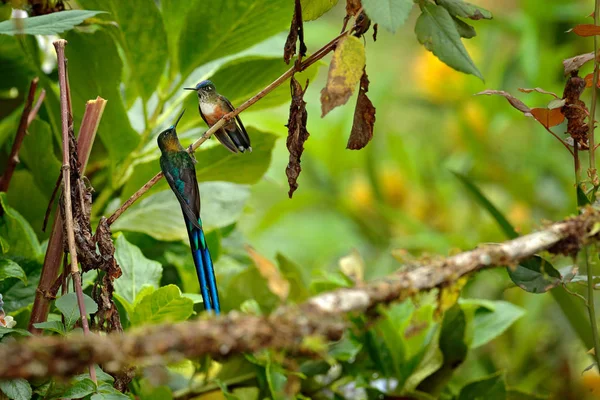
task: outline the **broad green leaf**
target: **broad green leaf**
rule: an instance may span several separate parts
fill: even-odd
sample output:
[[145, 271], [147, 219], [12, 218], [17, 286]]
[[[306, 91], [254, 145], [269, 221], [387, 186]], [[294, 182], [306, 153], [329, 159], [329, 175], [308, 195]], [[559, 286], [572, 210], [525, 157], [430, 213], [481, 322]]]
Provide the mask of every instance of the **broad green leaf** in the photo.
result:
[[28, 169], [31, 173], [37, 186], [45, 195], [47, 199], [49, 199], [61, 172], [61, 168], [62, 164], [56, 156], [54, 152], [54, 142], [51, 130], [49, 124], [40, 119], [34, 119], [28, 129], [28, 133], [25, 137], [19, 156]]
[[[15, 87], [25, 94], [27, 91], [31, 80], [37, 73], [34, 61], [24, 49], [18, 37], [9, 36], [0, 34], [0, 76], [5, 77], [10, 77], [10, 79], [0, 79], [0, 90], [6, 90]], [[14, 111], [10, 118], [15, 122], [15, 128], [16, 128], [23, 107], [19, 107], [19, 111]], [[5, 136], [3, 135], [2, 124], [6, 121], [2, 120], [0, 123], [0, 143], [3, 143]], [[17, 129], [12, 129], [9, 133], [13, 135]], [[12, 25], [13, 21], [6, 21], [0, 24], [8, 23]]]
[[32, 389], [29, 383], [24, 379], [13, 379], [11, 380], [0, 380], [0, 389], [9, 399], [18, 400], [27, 400], [31, 399], [33, 394]]
[[244, 301], [252, 299], [256, 300], [264, 312], [269, 312], [279, 304], [279, 298], [270, 291], [266, 279], [261, 275], [256, 266], [252, 264], [226, 282], [221, 281], [221, 288], [225, 285], [225, 290], [219, 291], [224, 294], [221, 303], [223, 311], [227, 311], [238, 308]]
[[328, 354], [332, 357], [339, 361], [349, 362], [352, 363], [363, 347], [362, 343], [347, 333], [342, 338], [342, 339], [334, 343], [330, 346]]
[[27, 278], [22, 268], [15, 262], [11, 260], [7, 259], [0, 259], [0, 282], [8, 278], [16, 278], [20, 280], [27, 285]]
[[[77, 296], [73, 291], [62, 296], [55, 301], [55, 305], [65, 318], [65, 325], [69, 330], [80, 317]], [[98, 306], [94, 300], [86, 294], [84, 292], [83, 297], [87, 315], [95, 313], [98, 311]]]
[[363, 73], [366, 61], [365, 48], [362, 40], [354, 36], [345, 36], [338, 44], [334, 52], [330, 65], [326, 87], [321, 91], [322, 117], [324, 116], [337, 106], [345, 104], [357, 87]]
[[[100, 96], [108, 101], [98, 130], [98, 134], [110, 157], [111, 162], [115, 164], [121, 161], [136, 148], [140, 140], [139, 136], [132, 128], [125, 110], [120, 92], [120, 87], [122, 71], [122, 63], [116, 46], [111, 35], [101, 29], [94, 32], [81, 32], [71, 31], [65, 36], [69, 43], [67, 47], [67, 56], [69, 60], [69, 76], [72, 99], [73, 111], [77, 123], [80, 123], [86, 102]], [[90, 79], [91, 75], [95, 79]]]
[[303, 20], [308, 21], [315, 20], [324, 14], [337, 4], [339, 0], [300, 0], [301, 3], [302, 15]]
[[164, 385], [158, 386], [153, 385], [149, 383], [147, 384], [141, 385], [141, 392], [139, 395], [139, 400], [172, 400], [173, 396], [172, 392], [169, 387]]
[[179, 41], [182, 28], [189, 9], [193, 6], [194, 1], [166, 0], [161, 0], [160, 5], [162, 13], [163, 23], [166, 29], [170, 67], [171, 76], [175, 75], [179, 70]]
[[455, 23], [451, 16], [445, 8], [430, 3], [426, 3], [421, 7], [422, 13], [418, 18], [415, 27], [415, 31], [418, 40], [424, 47], [435, 55], [443, 62], [455, 69], [462, 72], [475, 75], [483, 80], [483, 77], [466, 50], [463, 44]]
[[577, 198], [577, 203], [578, 207], [582, 207], [592, 203], [591, 202], [589, 198], [586, 194], [585, 192], [580, 185], [578, 185], [576, 190]]
[[103, 382], [98, 385], [98, 393], [91, 396], [91, 400], [131, 400], [131, 398], [115, 389], [111, 384]]
[[362, 0], [361, 2], [366, 13], [373, 21], [388, 30], [394, 32], [405, 23], [412, 9], [414, 2], [413, 0]]
[[[218, 92], [228, 98], [234, 107], [239, 106], [263, 89], [291, 67], [283, 62], [282, 57], [270, 57], [250, 56], [233, 60], [223, 65], [213, 74], [208, 77], [215, 85]], [[290, 99], [290, 90], [288, 84], [282, 84], [251, 107], [248, 111], [254, 111], [273, 107], [288, 103]], [[200, 125], [205, 126], [198, 112], [198, 98], [195, 92], [191, 92], [184, 101], [184, 108], [188, 110], [194, 110], [192, 119], [187, 118], [183, 127], [195, 126]], [[307, 79], [312, 82], [316, 76], [321, 63], [316, 63], [304, 71], [294, 76], [304, 86]], [[243, 113], [240, 117], [243, 122]]]
[[115, 280], [115, 292], [131, 304], [135, 303], [136, 298], [144, 286], [150, 286], [158, 289], [162, 273], [162, 268], [161, 264], [153, 260], [147, 259], [142, 253], [140, 249], [126, 240], [125, 236], [121, 234], [116, 237], [115, 244], [115, 257], [122, 270], [122, 276]]
[[20, 256], [29, 259], [35, 259], [39, 257], [41, 253], [41, 248], [36, 235], [29, 223], [17, 211], [10, 207], [6, 199], [6, 193], [0, 193], [0, 203], [5, 212], [0, 218], [0, 235], [4, 238], [10, 249], [8, 255], [12, 257]]
[[265, 371], [268, 387], [271, 394], [271, 398], [274, 400], [284, 400], [290, 398], [285, 393], [285, 389], [287, 382], [287, 378], [281, 366], [270, 361], [266, 365]]
[[476, 36], [476, 32], [474, 28], [474, 27], [463, 21], [453, 16], [452, 18], [455, 22], [456, 28], [459, 34], [462, 38], [468, 39], [472, 38]]
[[154, 324], [165, 322], [177, 322], [187, 320], [193, 313], [193, 301], [186, 297], [182, 296], [180, 289], [174, 285], [168, 285], [158, 289], [151, 294], [144, 297], [135, 307], [132, 315], [130, 315], [131, 325]]
[[34, 327], [39, 329], [43, 329], [48, 331], [57, 333], [61, 335], [65, 335], [66, 331], [65, 327], [61, 321], [44, 321], [46, 322], [36, 323], [35, 322]]
[[523, 290], [532, 293], [543, 293], [555, 287], [561, 283], [561, 276], [560, 272], [556, 270], [550, 262], [538, 256], [533, 256], [532, 258], [523, 261], [514, 269], [507, 266], [507, 271], [512, 281]]
[[[13, 206], [14, 210], [20, 214], [29, 224], [38, 238], [46, 238], [49, 234], [49, 232], [44, 233], [41, 228], [43, 224], [47, 204], [48, 204], [51, 191], [47, 194], [43, 193], [35, 181], [34, 177], [30, 171], [26, 169], [19, 169], [14, 172], [9, 190], [6, 194], [6, 198], [9, 204]], [[52, 172], [47, 174], [56, 178], [59, 177]], [[34, 204], [40, 206], [32, 207]]]
[[503, 373], [498, 373], [493, 375], [492, 375], [468, 384], [462, 388], [458, 397], [458, 400], [471, 400], [475, 399], [496, 400], [506, 400], [507, 395]]
[[286, 0], [257, 0], [253, 1], [233, 0], [221, 0], [217, 8], [213, 2], [202, 0], [195, 0], [189, 9], [181, 33], [179, 44], [179, 61], [181, 75], [185, 78], [196, 68], [208, 62], [243, 50], [275, 34], [288, 29], [293, 13], [293, 2]]
[[[112, 231], [132, 231], [145, 233], [158, 240], [169, 241], [188, 241], [187, 229], [184, 223], [180, 206], [174, 194], [169, 189], [151, 195], [135, 205], [112, 226]], [[204, 182], [199, 185], [200, 189], [202, 206], [201, 211], [201, 216], [205, 232], [224, 227], [236, 222], [242, 214], [243, 207], [250, 195], [248, 187], [227, 182]]]
[[460, 17], [465, 18], [469, 18], [474, 20], [485, 19], [492, 19], [492, 14], [488, 11], [482, 8], [469, 3], [462, 0], [438, 0], [437, 3], [441, 6], [446, 8], [451, 15]]
[[77, 382], [66, 391], [63, 395], [64, 398], [75, 399], [82, 398], [91, 394], [96, 391], [96, 385], [90, 378], [85, 378]]
[[27, 330], [15, 328], [8, 328], [0, 326], [0, 339], [4, 337], [5, 335], [14, 334], [22, 336], [31, 336], [31, 335]]
[[[95, 369], [98, 382], [102, 382], [113, 383], [114, 381], [114, 377], [113, 377], [102, 370], [98, 365], [94, 365], [94, 369]], [[89, 372], [87, 372], [73, 377], [73, 381], [76, 382], [87, 379], [91, 379], [90, 376]]]
[[90, 18], [102, 13], [102, 11], [76, 10], [66, 10], [66, 11], [31, 17], [19, 20], [11, 19], [6, 21], [0, 22], [0, 34], [11, 35], [23, 34], [36, 35], [54, 35], [73, 28], [81, 23], [86, 19]]
[[[224, 181], [242, 184], [249, 184], [256, 183], [266, 172], [271, 162], [272, 152], [278, 136], [252, 128], [246, 128], [251, 139], [253, 152], [245, 154], [233, 154], [220, 145], [197, 150], [195, 156], [197, 161], [196, 168], [198, 182], [211, 181]], [[157, 173], [161, 170], [158, 162], [159, 153], [155, 153], [149, 160], [135, 166], [133, 174], [127, 181], [122, 193], [122, 198], [127, 198], [136, 191]], [[168, 184], [162, 178], [146, 195], [168, 189]], [[204, 200], [205, 193], [201, 189], [202, 205], [207, 204]]]
[[125, 59], [129, 67], [130, 75], [130, 83], [135, 83], [140, 94], [146, 102], [155, 91], [168, 59], [167, 38], [162, 17], [154, 0], [78, 0], [84, 7], [104, 10], [111, 13], [106, 19], [116, 21], [119, 27], [117, 35], [125, 54]]
[[525, 314], [525, 310], [506, 301], [491, 301], [472, 299], [461, 299], [459, 302], [464, 310], [470, 309], [474, 311], [473, 324], [473, 339], [470, 348], [473, 349], [481, 346], [491, 341], [500, 335], [510, 327], [514, 322]]
[[30, 260], [22, 258], [14, 258], [24, 271], [27, 277], [27, 285], [22, 281], [15, 278], [10, 278], [0, 282], [0, 292], [3, 296], [4, 308], [7, 313], [12, 314], [24, 307], [30, 306], [35, 297], [42, 266], [40, 261], [34, 260]]

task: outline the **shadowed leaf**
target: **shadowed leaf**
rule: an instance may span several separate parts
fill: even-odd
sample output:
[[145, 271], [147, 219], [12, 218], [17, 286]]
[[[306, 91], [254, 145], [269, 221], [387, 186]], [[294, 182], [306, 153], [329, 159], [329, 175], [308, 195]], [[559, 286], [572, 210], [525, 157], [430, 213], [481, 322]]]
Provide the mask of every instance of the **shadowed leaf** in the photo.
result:
[[468, 18], [473, 20], [488, 19], [492, 19], [492, 15], [489, 11], [482, 8], [469, 3], [462, 0], [438, 0], [437, 3], [442, 7], [446, 8], [451, 15], [464, 18]]
[[376, 110], [371, 101], [367, 95], [369, 84], [369, 80], [365, 69], [360, 81], [360, 87], [355, 110], [352, 130], [347, 145], [347, 149], [358, 150], [366, 146], [373, 137], [373, 129], [374, 127]]
[[64, 32], [83, 22], [86, 19], [102, 13], [102, 11], [76, 10], [69, 10], [61, 12], [27, 18], [11, 19], [6, 21], [0, 22], [0, 34], [13, 35], [21, 34], [38, 35], [52, 35]]
[[359, 39], [353, 36], [347, 36], [341, 39], [334, 52], [330, 65], [327, 83], [326, 87], [321, 92], [322, 118], [334, 108], [347, 102], [361, 78], [366, 60], [363, 42]]

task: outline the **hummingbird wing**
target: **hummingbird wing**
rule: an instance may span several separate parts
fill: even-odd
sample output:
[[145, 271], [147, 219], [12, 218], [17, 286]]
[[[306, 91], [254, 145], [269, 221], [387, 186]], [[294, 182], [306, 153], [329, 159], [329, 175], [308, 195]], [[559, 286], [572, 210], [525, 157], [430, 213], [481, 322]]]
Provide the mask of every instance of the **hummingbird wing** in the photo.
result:
[[177, 198], [184, 214], [194, 227], [201, 228], [199, 221], [200, 211], [200, 196], [193, 161], [187, 152], [183, 151], [176, 154], [170, 157], [164, 155], [160, 157], [160, 162], [161, 168], [169, 185]]
[[[242, 137], [244, 142], [244, 146], [246, 147], [250, 147], [250, 140], [245, 128], [239, 116], [240, 115], [236, 115], [237, 126], [238, 130]], [[221, 95], [219, 95], [220, 100], [224, 101], [227, 106], [228, 106], [230, 110], [228, 111], [232, 111], [236, 109], [235, 108], [229, 100], [225, 97]]]
[[[219, 141], [222, 144], [230, 151], [237, 154], [238, 150], [235, 145], [231, 140], [223, 128], [222, 128], [217, 131], [214, 135]], [[201, 106], [198, 107], [200, 115], [206, 124], [206, 125], [210, 127], [211, 126], [208, 122], [201, 110]]]

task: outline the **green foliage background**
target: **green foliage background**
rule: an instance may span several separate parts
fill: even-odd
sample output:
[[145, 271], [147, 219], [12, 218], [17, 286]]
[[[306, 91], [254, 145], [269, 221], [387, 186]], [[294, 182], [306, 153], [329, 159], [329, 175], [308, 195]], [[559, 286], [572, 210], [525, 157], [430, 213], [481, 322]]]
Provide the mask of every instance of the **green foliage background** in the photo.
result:
[[[503, 232], [452, 172], [466, 174], [521, 234], [575, 212], [572, 159], [536, 122], [514, 111], [500, 98], [472, 97], [488, 87], [517, 93], [519, 87], [542, 87], [560, 94], [564, 83], [561, 60], [591, 50], [591, 42], [564, 31], [586, 19], [591, 2], [550, 0], [472, 1], [493, 12], [494, 21], [471, 21], [478, 33], [466, 45], [474, 64], [466, 69], [486, 81], [452, 70], [419, 45], [418, 6], [394, 35], [381, 28], [376, 43], [366, 34], [367, 71], [371, 81], [369, 96], [378, 110], [374, 139], [362, 152], [344, 150], [352, 124], [354, 98], [321, 120], [319, 96], [327, 78], [327, 58], [298, 77], [299, 83], [311, 79], [307, 94], [308, 132], [298, 190], [291, 201], [287, 196], [285, 140], [289, 95], [287, 83], [242, 114], [255, 151], [234, 156], [211, 140], [196, 152], [204, 219], [225, 310], [265, 314], [281, 303], [244, 249], [246, 243], [274, 262], [291, 285], [290, 301], [298, 302], [313, 294], [353, 284], [340, 268], [340, 259], [357, 250], [363, 262], [354, 260], [365, 280], [381, 277], [402, 267], [394, 255], [448, 254], [505, 238]], [[383, 317], [367, 329], [349, 332], [341, 342], [327, 346], [325, 361], [300, 360], [294, 372], [281, 354], [266, 352], [221, 363], [192, 359], [169, 367], [160, 379], [143, 370], [129, 388], [141, 399], [181, 397], [195, 391], [203, 398], [251, 399], [282, 398], [294, 387], [305, 398], [378, 398], [403, 394], [418, 398], [473, 399], [476, 394], [491, 399], [584, 398], [600, 386], [596, 372], [580, 373], [591, 362], [577, 332], [586, 331], [556, 305], [570, 304], [574, 314], [584, 306], [556, 289], [552, 296], [526, 293], [513, 285], [504, 269], [481, 272], [466, 284], [460, 301], [439, 317], [435, 292], [379, 311]], [[228, 0], [223, 2], [162, 0], [79, 0], [82, 9], [107, 11], [88, 20], [88, 25], [60, 34], [68, 40], [67, 53], [76, 132], [87, 100], [100, 96], [109, 99], [86, 173], [94, 189], [93, 224], [109, 214], [159, 170], [156, 134], [170, 125], [182, 107], [188, 109], [178, 129], [186, 146], [207, 129], [196, 112], [196, 97], [180, 89], [208, 77], [237, 106], [287, 70], [281, 55], [294, 7], [288, 0]], [[60, 168], [60, 122], [54, 53], [47, 39], [0, 35], [0, 165], [6, 164], [30, 79], [38, 75], [47, 98], [24, 143], [10, 189], [0, 200], [7, 211], [0, 224], [0, 288], [6, 312], [17, 320], [16, 329], [0, 328], [0, 338], [25, 334], [48, 234], [41, 231], [44, 213]], [[124, 327], [186, 319], [203, 309], [178, 205], [162, 181], [113, 225], [117, 260], [125, 272], [115, 286]], [[98, 387], [82, 375], [69, 385], [0, 381], [0, 390], [12, 399], [69, 394], [74, 398], [119, 396], [110, 389], [110, 376]], [[343, 0], [323, 16], [336, 0], [303, 0], [303, 6], [312, 11], [304, 33], [310, 54], [339, 33], [344, 12]], [[48, 334], [66, 334], [75, 299], [66, 297], [57, 303], [44, 327]], [[545, 106], [549, 99], [535, 93], [520, 96], [528, 105]], [[373, 1], [363, 0], [365, 9], [379, 15]], [[391, 29], [404, 22], [391, 19], [380, 24]], [[366, 317], [353, 316], [356, 327], [365, 327]], [[554, 260], [556, 268], [569, 266], [573, 260]], [[83, 277], [88, 286], [94, 276]]]

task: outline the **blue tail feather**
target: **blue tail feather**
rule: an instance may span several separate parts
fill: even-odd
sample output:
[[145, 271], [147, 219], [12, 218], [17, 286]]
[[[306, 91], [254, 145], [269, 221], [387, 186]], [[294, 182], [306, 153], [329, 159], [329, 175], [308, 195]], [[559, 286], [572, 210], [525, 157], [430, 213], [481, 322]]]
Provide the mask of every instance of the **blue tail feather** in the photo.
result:
[[204, 302], [205, 309], [208, 311], [214, 311], [216, 315], [220, 314], [220, 306], [213, 265], [209, 250], [206, 244], [203, 230], [195, 227], [187, 220], [188, 233], [193, 257], [200, 285], [201, 292]]

